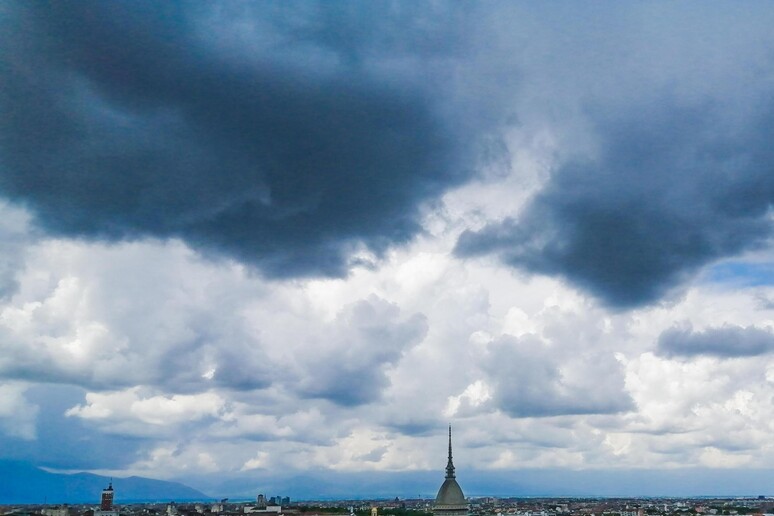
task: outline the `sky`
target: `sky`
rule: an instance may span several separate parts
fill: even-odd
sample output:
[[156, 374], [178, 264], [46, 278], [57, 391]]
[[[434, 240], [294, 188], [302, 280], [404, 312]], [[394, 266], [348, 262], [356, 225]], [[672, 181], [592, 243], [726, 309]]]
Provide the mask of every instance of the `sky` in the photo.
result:
[[753, 471], [761, 486], [774, 482], [774, 30], [774, 5], [750, 2], [371, 2], [4, 2], [0, 3], [0, 456], [52, 469], [179, 480], [214, 495], [255, 494], [281, 473], [286, 494], [318, 477], [342, 492], [355, 477], [366, 483], [358, 494], [369, 495], [383, 479], [443, 478], [447, 424], [453, 424], [458, 478], [467, 495], [506, 491], [520, 482], [592, 479], [588, 493], [626, 477], [638, 494], [661, 494], [667, 477], [673, 490], [704, 494], [759, 485], [729, 482]]

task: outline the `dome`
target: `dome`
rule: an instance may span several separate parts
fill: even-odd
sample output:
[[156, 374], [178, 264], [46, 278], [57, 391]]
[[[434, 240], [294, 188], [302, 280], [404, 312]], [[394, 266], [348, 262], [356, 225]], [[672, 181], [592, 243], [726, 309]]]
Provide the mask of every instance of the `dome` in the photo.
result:
[[467, 507], [467, 503], [462, 492], [461, 488], [455, 478], [446, 478], [439, 490], [435, 502], [435, 506], [463, 506]]

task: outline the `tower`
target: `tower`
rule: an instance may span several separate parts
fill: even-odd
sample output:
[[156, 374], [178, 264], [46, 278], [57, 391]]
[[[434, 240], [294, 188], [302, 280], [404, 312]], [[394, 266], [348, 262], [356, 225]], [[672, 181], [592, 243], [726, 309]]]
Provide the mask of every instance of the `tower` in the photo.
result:
[[100, 511], [112, 511], [114, 494], [114, 491], [112, 487], [112, 479], [108, 487], [102, 491], [100, 507]]
[[100, 508], [94, 511], [94, 516], [119, 516], [119, 513], [113, 505], [114, 497], [114, 491], [112, 485], [112, 478], [109, 485], [109, 486], [102, 491], [100, 504]]
[[451, 424], [449, 430], [448, 455], [445, 480], [439, 490], [434, 504], [433, 511], [434, 516], [468, 516], [468, 506], [461, 488], [456, 480], [455, 469], [453, 464], [452, 451]]

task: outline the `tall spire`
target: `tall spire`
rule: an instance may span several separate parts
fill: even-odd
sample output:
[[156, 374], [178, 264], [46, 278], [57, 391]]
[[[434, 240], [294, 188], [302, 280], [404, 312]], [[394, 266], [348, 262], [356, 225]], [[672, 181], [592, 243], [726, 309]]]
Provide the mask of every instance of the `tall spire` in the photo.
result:
[[449, 435], [448, 456], [448, 460], [446, 468], [446, 478], [455, 478], [455, 468], [453, 464], [452, 457], [452, 452], [451, 429], [451, 425], [449, 425]]

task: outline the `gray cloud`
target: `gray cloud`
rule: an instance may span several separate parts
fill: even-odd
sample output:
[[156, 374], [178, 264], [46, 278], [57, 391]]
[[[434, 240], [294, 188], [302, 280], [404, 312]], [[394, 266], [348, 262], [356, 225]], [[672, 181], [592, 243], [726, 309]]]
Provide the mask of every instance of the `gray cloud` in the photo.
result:
[[409, 317], [402, 317], [398, 307], [378, 297], [373, 296], [345, 307], [331, 326], [324, 329], [320, 335], [310, 337], [307, 350], [298, 360], [302, 363], [302, 371], [297, 388], [301, 396], [326, 399], [340, 405], [349, 406], [361, 405], [378, 400], [389, 383], [386, 373], [388, 367], [397, 363], [405, 351], [421, 342], [427, 331], [427, 320], [422, 314], [414, 314]]
[[23, 268], [27, 245], [34, 240], [34, 236], [31, 234], [27, 218], [22, 210], [14, 209], [4, 203], [0, 203], [0, 299], [8, 299], [18, 288], [17, 272]]
[[657, 301], [706, 263], [763, 244], [772, 231], [767, 213], [774, 198], [774, 156], [769, 143], [774, 134], [774, 117], [768, 103], [758, 107], [762, 113], [740, 123], [732, 114], [739, 104], [685, 103], [664, 95], [645, 105], [639, 101], [612, 114], [600, 106], [588, 109], [599, 144], [595, 156], [569, 159], [554, 171], [545, 187], [519, 217], [491, 223], [480, 231], [466, 231], [458, 241], [456, 252], [462, 256], [493, 254], [511, 266], [543, 274], [560, 275], [614, 307], [629, 308]]
[[[432, 59], [453, 60], [455, 45], [445, 48], [462, 16], [455, 11], [433, 18], [432, 13], [384, 6], [325, 9], [315, 4], [261, 6], [260, 10], [237, 4], [219, 9], [199, 3], [149, 3], [113, 4], [81, 2], [72, 4], [20, 3], [5, 7], [0, 108], [4, 115], [0, 131], [0, 193], [32, 209], [40, 225], [53, 234], [113, 240], [148, 236], [181, 238], [198, 249], [227, 255], [257, 266], [270, 276], [345, 275], [353, 254], [363, 246], [378, 254], [392, 244], [406, 242], [418, 231], [419, 205], [468, 178], [473, 168], [464, 124], [444, 122], [448, 109], [440, 104], [442, 77], [432, 70]], [[234, 32], [252, 23], [252, 29], [231, 41]], [[394, 60], [396, 69], [377, 70]]]
[[[72, 384], [95, 390], [107, 390], [142, 385], [162, 386], [175, 392], [196, 392], [214, 387], [239, 390], [261, 389], [270, 386], [275, 376], [259, 342], [246, 333], [240, 317], [224, 316], [223, 312], [212, 313], [218, 309], [229, 310], [221, 306], [186, 306], [184, 302], [173, 302], [175, 287], [161, 286], [157, 290], [146, 284], [146, 305], [133, 313], [121, 313], [120, 309], [109, 315], [100, 312], [106, 308], [114, 309], [123, 302], [117, 289], [110, 292], [92, 284], [92, 290], [86, 295], [83, 285], [63, 281], [29, 313], [29, 324], [22, 328], [1, 327], [3, 356], [0, 360], [0, 373], [3, 377], [36, 382]], [[77, 316], [70, 311], [58, 312], [57, 305], [64, 297], [82, 310]], [[91, 299], [100, 300], [100, 309], [90, 305]], [[213, 372], [210, 378], [203, 376], [209, 371]], [[152, 300], [151, 294], [161, 293]]]
[[[601, 414], [622, 412], [633, 408], [632, 400], [624, 388], [624, 379], [620, 364], [610, 356], [595, 356], [591, 358], [580, 353], [567, 363], [562, 362], [552, 355], [549, 347], [532, 334], [521, 337], [503, 336], [490, 344], [490, 352], [484, 363], [484, 368], [494, 386], [493, 400], [496, 406], [512, 417], [538, 417], [577, 414]], [[568, 374], [574, 368], [578, 369]]]
[[753, 326], [745, 327], [733, 325], [726, 325], [716, 328], [710, 328], [703, 331], [694, 331], [691, 324], [671, 328], [663, 332], [658, 339], [658, 349], [659, 353], [670, 356], [680, 356], [687, 357], [699, 355], [705, 355], [721, 357], [737, 357], [758, 356], [774, 351], [774, 335], [769, 328], [760, 328]]

